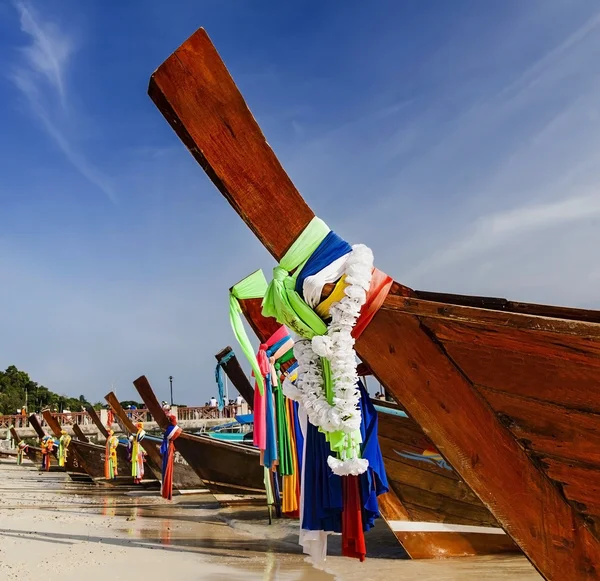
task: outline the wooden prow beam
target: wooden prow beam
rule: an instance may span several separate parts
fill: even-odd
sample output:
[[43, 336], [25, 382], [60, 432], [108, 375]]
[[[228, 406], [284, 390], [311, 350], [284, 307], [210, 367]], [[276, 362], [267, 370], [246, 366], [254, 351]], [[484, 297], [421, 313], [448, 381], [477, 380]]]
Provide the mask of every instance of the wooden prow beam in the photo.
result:
[[46, 433], [39, 422], [37, 417], [34, 413], [29, 416], [29, 424], [32, 426], [36, 433], [40, 441], [46, 436]]
[[[128, 416], [126, 412], [121, 405], [115, 393], [110, 391], [105, 397], [106, 402], [107, 401], [125, 430], [131, 434], [136, 434], [137, 430], [136, 426]], [[150, 458], [155, 464], [158, 467], [162, 466], [162, 457], [155, 445], [145, 445], [142, 443], [144, 449]]]
[[[384, 386], [425, 430], [435, 444], [547, 579], [577, 581], [600, 579], [600, 543], [577, 512], [572, 509], [559, 489], [534, 464], [507, 428], [500, 423], [491, 407], [416, 314], [408, 313], [406, 297], [415, 297], [417, 293], [395, 282], [390, 296], [356, 344], [357, 354], [377, 374]], [[201, 28], [167, 59], [151, 77], [149, 93], [158, 108], [222, 194], [278, 262], [314, 216], [273, 153], [206, 32]], [[285, 228], [273, 228], [273, 216], [285, 217]], [[531, 314], [554, 312], [529, 306]]]
[[135, 387], [140, 395], [150, 413], [159, 426], [163, 431], [167, 429], [170, 424], [169, 420], [153, 391], [146, 377], [145, 376], [141, 376], [133, 382]]
[[84, 434], [81, 428], [78, 424], [74, 424], [72, 427], [74, 433], [77, 439], [83, 442], [85, 442], [89, 443], [90, 441], [88, 437]]
[[[233, 354], [231, 358], [223, 366], [224, 371], [233, 385], [252, 409], [253, 403], [254, 391], [235, 354]], [[231, 347], [229, 346], [215, 355], [217, 362], [224, 358], [227, 354], [233, 351]]]
[[109, 436], [107, 429], [102, 423], [95, 409], [91, 406], [86, 406], [86, 410], [93, 422], [104, 437], [104, 438], [108, 438]]
[[11, 426], [10, 428], [10, 432], [14, 441], [18, 444], [18, 443], [22, 441], [15, 428]]
[[127, 415], [127, 414], [121, 405], [115, 393], [110, 391], [105, 397], [105, 399], [110, 406], [122, 425], [123, 429], [131, 434], [135, 434], [137, 432], [137, 428], [131, 419]]
[[44, 410], [42, 413], [45, 420], [48, 425], [53, 432], [55, 436], [60, 437], [61, 435], [61, 426], [57, 419], [53, 416], [50, 410]]

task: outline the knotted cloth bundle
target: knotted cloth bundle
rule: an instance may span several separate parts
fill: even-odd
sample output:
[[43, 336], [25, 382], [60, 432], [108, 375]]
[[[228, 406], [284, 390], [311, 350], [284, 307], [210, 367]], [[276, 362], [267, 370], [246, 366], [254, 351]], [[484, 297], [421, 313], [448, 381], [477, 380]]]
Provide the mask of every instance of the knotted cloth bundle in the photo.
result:
[[17, 455], [17, 465], [21, 465], [23, 461], [24, 457], [24, 454], [26, 454], [28, 450], [28, 446], [25, 442], [21, 441], [18, 442]]
[[71, 440], [71, 436], [67, 434], [66, 430], [61, 430], [61, 435], [59, 439], [58, 456], [59, 467], [64, 467], [66, 463], [68, 452], [68, 448], [70, 444]]
[[[275, 268], [263, 302], [263, 315], [273, 317], [298, 333], [303, 340], [297, 342], [294, 351], [299, 364], [297, 392], [311, 423], [325, 433], [334, 456], [328, 459], [329, 466], [337, 475], [357, 475], [366, 471], [368, 463], [361, 455], [360, 415], [353, 330], [367, 301], [367, 294], [370, 289], [374, 271], [372, 252], [364, 245], [351, 246], [329, 229], [323, 221], [315, 216]], [[336, 296], [328, 301], [325, 310], [318, 305], [324, 284], [342, 280], [336, 286]], [[324, 321], [328, 316], [330, 323]]]
[[145, 438], [146, 433], [141, 422], [136, 424], [137, 432], [131, 436], [132, 440], [131, 441], [132, 448], [131, 449], [131, 473], [135, 483], [140, 483], [143, 478], [145, 473], [144, 468], [144, 451], [141, 445], [142, 440]]
[[54, 440], [51, 436], [47, 435], [42, 438], [41, 442], [42, 456], [42, 470], [49, 471], [50, 467], [50, 458], [52, 453], [54, 449]]
[[117, 448], [119, 444], [119, 440], [114, 434], [113, 429], [108, 429], [108, 435], [105, 446], [105, 479], [115, 479], [118, 475], [118, 471]]
[[177, 424], [177, 418], [172, 414], [168, 416], [170, 424], [165, 431], [160, 451], [162, 458], [162, 472], [161, 495], [164, 499], [172, 500], [173, 480], [174, 458], [175, 454], [174, 441], [181, 435], [183, 431]]

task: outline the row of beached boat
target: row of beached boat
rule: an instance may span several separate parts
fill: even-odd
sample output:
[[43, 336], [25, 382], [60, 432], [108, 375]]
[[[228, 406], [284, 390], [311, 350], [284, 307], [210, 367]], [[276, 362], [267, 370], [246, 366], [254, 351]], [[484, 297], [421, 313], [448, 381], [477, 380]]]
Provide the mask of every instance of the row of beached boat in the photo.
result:
[[[379, 416], [379, 440], [391, 490], [380, 498], [380, 513], [410, 558], [439, 558], [518, 551], [517, 547], [498, 525], [492, 515], [445, 461], [416, 423], [395, 404], [377, 399], [373, 401]], [[222, 440], [208, 434], [194, 434], [183, 432], [173, 442], [175, 450], [172, 481], [173, 490], [187, 493], [208, 490], [223, 504], [265, 503], [264, 471], [260, 463], [260, 451], [247, 442]], [[118, 473], [114, 478], [107, 478], [105, 467], [107, 451], [105, 445], [91, 443], [78, 426], [73, 425], [74, 438], [69, 439], [65, 465], [60, 468], [56, 450], [48, 468], [52, 470], [64, 470], [73, 480], [115, 486], [132, 486], [137, 482], [131, 471], [131, 456], [126, 439], [117, 447]], [[146, 434], [141, 444], [147, 453], [144, 478], [139, 484], [146, 488], [158, 488], [163, 477], [164, 465], [161, 450], [163, 439]], [[252, 401], [254, 390], [230, 347], [217, 354], [217, 360], [227, 360], [223, 367], [230, 380], [247, 401]], [[163, 430], [167, 431], [171, 423], [145, 376], [134, 380], [134, 385], [153, 418]], [[260, 315], [255, 299], [241, 301], [242, 310], [261, 343], [266, 341], [277, 325], [275, 321]], [[115, 394], [111, 392], [105, 396], [123, 433], [135, 436], [139, 429], [120, 404]], [[13, 427], [12, 434], [20, 449], [36, 465], [43, 465], [43, 450], [36, 446], [24, 446]], [[48, 427], [57, 439], [66, 432], [49, 410], [44, 410], [43, 415]], [[104, 426], [95, 410], [91, 407], [87, 410], [92, 421], [108, 441], [110, 426]], [[41, 443], [49, 438], [36, 416], [28, 418]]]
[[[411, 556], [453, 555], [451, 539], [464, 538], [471, 552], [487, 551], [507, 533], [545, 579], [577, 581], [600, 580], [600, 507], [597, 492], [600, 488], [600, 312], [515, 302], [495, 298], [463, 296], [417, 291], [393, 281], [355, 345], [357, 355], [398, 403], [398, 407], [380, 406], [380, 442], [392, 488], [379, 504], [383, 515]], [[212, 181], [278, 263], [316, 218], [272, 151], [218, 53], [203, 29], [199, 29], [157, 69], [150, 79], [149, 96]], [[334, 285], [325, 285], [321, 300], [329, 297]], [[260, 320], [251, 315], [251, 322], [260, 337]]]

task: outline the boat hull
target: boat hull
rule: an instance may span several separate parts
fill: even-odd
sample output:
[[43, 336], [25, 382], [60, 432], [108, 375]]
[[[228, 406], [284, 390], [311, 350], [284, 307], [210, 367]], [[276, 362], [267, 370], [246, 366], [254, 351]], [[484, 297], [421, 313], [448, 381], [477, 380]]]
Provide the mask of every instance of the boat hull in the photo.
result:
[[[134, 485], [134, 480], [131, 474], [131, 463], [127, 461], [126, 450], [122, 447], [118, 447], [117, 452], [118, 463], [120, 475], [113, 479], [106, 479], [104, 471], [105, 454], [105, 450], [104, 446], [76, 440], [72, 440], [71, 445], [76, 453], [79, 460], [84, 469], [95, 482], [100, 484], [115, 485]], [[153, 483], [158, 487], [158, 482], [149, 469], [150, 474], [146, 483], [149, 484]]]
[[381, 406], [375, 401], [379, 422], [379, 441], [390, 488], [390, 492], [380, 497], [380, 512], [390, 528], [410, 557], [416, 559], [462, 557], [520, 551], [513, 541], [499, 526], [491, 513], [432, 445], [416, 422], [402, 414], [396, 406]]
[[216, 440], [207, 436], [196, 436], [185, 433], [185, 437], [180, 437], [175, 441], [176, 449], [187, 462], [191, 466], [207, 488], [214, 494], [232, 494], [251, 495], [264, 494], [263, 468], [260, 464], [260, 455], [257, 449], [241, 444]]
[[[176, 449], [174, 458], [173, 475], [173, 487], [177, 490], [199, 490], [205, 487], [203, 482], [197, 473]], [[142, 441], [142, 446], [147, 452], [151, 446], [155, 449], [156, 453], [152, 455], [148, 454], [147, 459], [147, 466], [162, 480], [162, 464], [157, 462], [161, 459], [160, 449], [161, 442], [147, 437]]]

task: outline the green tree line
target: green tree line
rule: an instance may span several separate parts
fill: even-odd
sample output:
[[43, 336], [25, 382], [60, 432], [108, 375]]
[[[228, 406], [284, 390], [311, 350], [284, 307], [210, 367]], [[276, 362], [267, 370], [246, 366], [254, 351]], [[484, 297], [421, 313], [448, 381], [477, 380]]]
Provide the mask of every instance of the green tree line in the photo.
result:
[[76, 398], [58, 394], [32, 380], [26, 372], [18, 370], [15, 366], [10, 366], [4, 371], [0, 371], [0, 415], [13, 415], [27, 404], [27, 413], [39, 412], [45, 408], [50, 408], [61, 413], [65, 409], [72, 411], [80, 411], [90, 404], [83, 394]]

